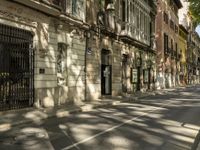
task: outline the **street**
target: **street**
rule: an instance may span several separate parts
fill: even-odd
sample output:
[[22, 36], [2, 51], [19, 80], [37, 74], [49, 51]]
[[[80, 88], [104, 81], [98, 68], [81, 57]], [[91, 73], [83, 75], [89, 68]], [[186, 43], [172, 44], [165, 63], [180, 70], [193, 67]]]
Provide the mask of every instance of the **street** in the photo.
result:
[[56, 118], [56, 117], [33, 123], [17, 126], [5, 131], [0, 131], [0, 149], [2, 150], [6, 149], [21, 150], [55, 150], [53, 149], [60, 150], [192, 150], [196, 150], [200, 139], [200, 86], [193, 86], [195, 87], [181, 88], [173, 91], [169, 91], [167, 95], [158, 95], [142, 98], [134, 102], [124, 102], [111, 106], [96, 109], [89, 112], [83, 112], [69, 115], [69, 117]]

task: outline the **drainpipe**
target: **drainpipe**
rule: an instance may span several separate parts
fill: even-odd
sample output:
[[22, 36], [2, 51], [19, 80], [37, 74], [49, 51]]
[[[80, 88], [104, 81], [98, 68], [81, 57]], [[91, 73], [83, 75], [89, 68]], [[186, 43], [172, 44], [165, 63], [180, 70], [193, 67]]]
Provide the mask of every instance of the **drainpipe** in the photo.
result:
[[89, 30], [86, 30], [85, 33], [86, 42], [85, 49], [85, 54], [84, 63], [85, 69], [84, 67], [85, 77], [85, 92], [84, 94], [85, 98], [85, 102], [87, 98], [87, 54], [89, 50], [89, 44], [90, 34], [91, 34]]
[[87, 60], [87, 56], [88, 42], [87, 31], [85, 31], [86, 33], [86, 37], [85, 35], [86, 39], [85, 51], [85, 55], [84, 58], [85, 56], [84, 61], [84, 65], [85, 67], [84, 66], [85, 78], [85, 88], [84, 99], [86, 102], [87, 94], [87, 62], [86, 58]]

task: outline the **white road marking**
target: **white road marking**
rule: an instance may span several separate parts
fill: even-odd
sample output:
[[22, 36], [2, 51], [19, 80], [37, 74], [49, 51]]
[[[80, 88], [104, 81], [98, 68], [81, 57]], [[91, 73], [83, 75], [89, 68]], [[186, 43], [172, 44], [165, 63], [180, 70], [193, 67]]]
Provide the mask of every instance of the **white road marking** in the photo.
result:
[[120, 127], [133, 121], [141, 117], [148, 115], [148, 114], [156, 111], [157, 110], [161, 109], [165, 106], [168, 106], [171, 102], [164, 104], [159, 107], [160, 108], [155, 108], [151, 110], [150, 110], [147, 112], [143, 114], [128, 120], [112, 127], [105, 130], [92, 136], [78, 142], [64, 148], [61, 150], [68, 150], [75, 147], [77, 148], [77, 146], [91, 140], [104, 134], [111, 131], [115, 130], [115, 129]]

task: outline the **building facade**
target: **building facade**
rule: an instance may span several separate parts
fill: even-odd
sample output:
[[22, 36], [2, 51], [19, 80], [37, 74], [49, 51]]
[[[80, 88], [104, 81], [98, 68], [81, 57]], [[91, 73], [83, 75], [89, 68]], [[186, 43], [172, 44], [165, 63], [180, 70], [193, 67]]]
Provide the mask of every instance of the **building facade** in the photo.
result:
[[[188, 34], [187, 39], [187, 43], [186, 60], [186, 70], [187, 78], [186, 83], [189, 84], [193, 84], [198, 83], [199, 79], [199, 72], [198, 67], [199, 69], [199, 59], [198, 61], [199, 55], [199, 36], [196, 32], [195, 29], [197, 25], [196, 24], [190, 13], [189, 8], [189, 2], [187, 1], [181, 0], [181, 2], [183, 6], [179, 11], [179, 24], [181, 25], [182, 29], [184, 28], [187, 30]], [[180, 41], [181, 42], [183, 39], [180, 40]], [[182, 33], [183, 35], [183, 32]]]
[[174, 86], [179, 85], [180, 59], [180, 53], [178, 45], [179, 40], [179, 36], [178, 32], [179, 24], [178, 11], [182, 6], [181, 2], [178, 0], [158, 0], [158, 11], [156, 19], [157, 28], [156, 28], [157, 60], [157, 87], [158, 89], [174, 87]]
[[1, 32], [0, 47], [0, 110], [25, 107], [34, 105], [38, 107], [42, 106], [47, 107], [62, 104], [68, 102], [78, 103], [85, 100], [85, 74], [84, 70], [86, 39], [85, 34], [89, 27], [86, 22], [86, 2], [82, 0], [73, 1], [47, 0], [34, 0], [36, 1], [28, 0], [24, 1], [18, 0], [10, 1], [2, 0], [0, 7], [0, 28]]
[[155, 47], [155, 26], [156, 2], [152, 0], [146, 0], [142, 1], [138, 0], [133, 1], [129, 0], [118, 0], [114, 1], [106, 0], [97, 1], [71, 0], [67, 1], [57, 0], [28, 0], [24, 1], [18, 0], [9, 1], [3, 0], [0, 7], [0, 98], [0, 110], [13, 109], [31, 106], [42, 107], [49, 107], [69, 103], [75, 103], [80, 104], [87, 100], [97, 100], [107, 95], [111, 96], [132, 94], [138, 91], [154, 90], [156, 72], [155, 61], [156, 54]]
[[179, 75], [180, 81], [180, 85], [184, 86], [185, 85], [186, 85], [188, 80], [187, 79], [188, 74], [187, 71], [187, 62], [186, 64], [187, 58], [186, 60], [187, 56], [187, 46], [188, 32], [184, 26], [183, 25], [179, 25], [179, 41], [180, 57], [181, 61], [180, 62], [180, 77]]
[[90, 0], [87, 5], [88, 6], [87, 11], [88, 22], [91, 27], [87, 45], [88, 53], [86, 54], [87, 68], [86, 66], [87, 74], [87, 87], [86, 91], [87, 95], [87, 99], [95, 99], [103, 97], [107, 95], [112, 96], [132, 94], [138, 91], [146, 91], [154, 88], [155, 70], [155, 48], [153, 44], [154, 42], [156, 3], [150, 0], [143, 1], [137, 0], [133, 1], [129, 0], [117, 0], [115, 1], [103, 0], [98, 3]]
[[187, 77], [188, 81], [188, 84], [195, 84], [199, 83], [199, 64], [200, 56], [199, 58], [200, 43], [199, 45], [200, 40], [199, 36], [196, 31], [192, 29], [192, 25], [189, 31], [188, 45], [187, 58], [187, 65], [188, 79]]
[[178, 10], [185, 12], [188, 7], [188, 2], [183, 2], [183, 8], [180, 0], [103, 0], [96, 1], [90, 0], [28, 0], [24, 1], [20, 0], [6, 1], [8, 0], [2, 0], [0, 7], [0, 110], [14, 109], [31, 106], [42, 107], [50, 107], [70, 103], [81, 104], [88, 100], [96, 100], [114, 96], [133, 96], [137, 92], [144, 92], [156, 89], [168, 88], [180, 85], [199, 83], [200, 77], [200, 38], [194, 30], [195, 27], [189, 13], [179, 13], [180, 17], [178, 15]]

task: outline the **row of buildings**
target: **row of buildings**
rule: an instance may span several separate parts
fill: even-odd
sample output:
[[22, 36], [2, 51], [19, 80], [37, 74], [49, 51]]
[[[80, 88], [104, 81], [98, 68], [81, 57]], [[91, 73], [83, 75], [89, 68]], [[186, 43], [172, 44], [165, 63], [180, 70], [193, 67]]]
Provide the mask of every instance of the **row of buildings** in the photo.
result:
[[[0, 110], [20, 108], [29, 106], [46, 107], [68, 103], [82, 103], [87, 100], [95, 100], [103, 98], [107, 96], [126, 96], [139, 91], [143, 92], [153, 90], [189, 84], [193, 84], [199, 82], [200, 44], [198, 34], [195, 32], [193, 23], [188, 11], [188, 2], [182, 2], [179, 0], [25, 0], [2, 0], [0, 7]], [[183, 16], [180, 21], [179, 10], [183, 10]]]

